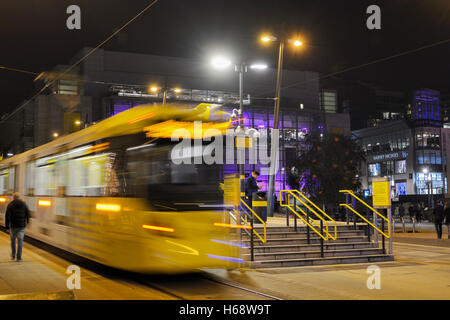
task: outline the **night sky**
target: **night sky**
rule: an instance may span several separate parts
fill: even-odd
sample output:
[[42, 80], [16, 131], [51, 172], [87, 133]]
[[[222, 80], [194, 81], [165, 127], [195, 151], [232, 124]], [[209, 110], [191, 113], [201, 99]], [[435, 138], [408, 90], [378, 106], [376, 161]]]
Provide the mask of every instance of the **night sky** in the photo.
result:
[[[277, 49], [260, 45], [257, 40], [262, 31], [278, 31], [283, 21], [287, 34], [299, 34], [307, 45], [299, 52], [287, 51], [285, 68], [316, 71], [326, 74], [450, 38], [450, 0], [390, 0], [386, 1], [346, 0], [247, 1], [193, 0], [161, 0], [151, 10], [137, 20], [116, 38], [106, 45], [104, 49], [204, 59], [213, 51], [225, 50], [238, 59], [253, 57], [261, 58], [275, 65]], [[47, 70], [58, 64], [68, 64], [70, 58], [84, 46], [95, 46], [147, 5], [151, 1], [143, 0], [124, 1], [116, 0], [17, 0], [0, 2], [0, 65], [38, 72]], [[387, 89], [400, 90], [411, 90], [421, 87], [428, 87], [448, 92], [450, 72], [450, 42], [442, 45], [342, 74], [340, 77], [377, 84]], [[31, 75], [0, 70], [0, 91], [2, 98], [0, 114], [7, 112], [32, 95], [36, 89]], [[72, 4], [80, 5], [82, 12], [82, 30], [70, 32], [66, 27], [66, 8]], [[382, 30], [371, 31], [366, 28], [366, 7], [372, 4], [380, 5], [382, 12]]]

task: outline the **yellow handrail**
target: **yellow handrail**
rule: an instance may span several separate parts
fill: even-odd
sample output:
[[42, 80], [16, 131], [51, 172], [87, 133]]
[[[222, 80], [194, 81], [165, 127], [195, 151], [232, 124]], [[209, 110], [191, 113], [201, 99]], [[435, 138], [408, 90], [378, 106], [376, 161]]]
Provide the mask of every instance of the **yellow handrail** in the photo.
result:
[[[261, 237], [258, 232], [255, 231], [253, 227], [252, 230], [252, 232], [254, 232], [262, 242], [262, 243], [266, 243], [267, 239], [266, 228], [266, 224], [263, 219], [262, 219], [249, 207], [246, 202], [242, 200], [242, 197], [240, 200], [250, 211], [258, 220], [260, 220], [263, 225], [264, 229], [264, 238]], [[243, 221], [248, 225], [249, 225], [245, 220]]]
[[[288, 207], [293, 213], [301, 219], [314, 231], [326, 241], [328, 241], [330, 236], [333, 240], [337, 240], [329, 233], [328, 229], [329, 230], [328, 222], [315, 211], [310, 207], [302, 200], [293, 193], [292, 190], [281, 190], [280, 193], [280, 205], [284, 207]], [[292, 209], [290, 204], [289, 203], [289, 195], [293, 196], [293, 197], [299, 201], [307, 208], [313, 213], [321, 220], [325, 223], [325, 227], [326, 238], [307, 221], [294, 210]], [[283, 192], [287, 193], [288, 195], [287, 200], [287, 204], [283, 204]], [[296, 206], [296, 208], [300, 210], [303, 214], [307, 216], [307, 215], [300, 207]], [[315, 223], [313, 219], [311, 220]]]
[[309, 202], [311, 204], [325, 216], [334, 224], [334, 237], [330, 235], [330, 237], [334, 240], [338, 239], [337, 238], [337, 224], [335, 220], [329, 216], [326, 212], [321, 209], [313, 202], [303, 194], [297, 190], [290, 190], [293, 192], [298, 194], [303, 198]]
[[383, 219], [388, 222], [388, 235], [387, 235], [382, 231], [374, 225], [362, 215], [347, 204], [340, 204], [340, 206], [346, 207], [348, 208], [360, 217], [370, 225], [384, 236], [387, 238], [391, 238], [391, 227], [390, 220], [388, 219], [366, 203], [354, 194], [352, 190], [340, 190], [339, 192], [348, 194], [357, 200]]

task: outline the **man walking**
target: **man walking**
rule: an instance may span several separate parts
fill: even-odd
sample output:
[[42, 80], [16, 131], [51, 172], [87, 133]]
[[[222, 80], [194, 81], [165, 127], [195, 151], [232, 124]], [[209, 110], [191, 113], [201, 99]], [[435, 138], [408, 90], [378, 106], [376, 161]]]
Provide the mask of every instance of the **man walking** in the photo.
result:
[[442, 239], [442, 227], [444, 215], [444, 209], [443, 205], [441, 201], [439, 201], [433, 212], [434, 214], [434, 221], [436, 229], [438, 239]]
[[[5, 217], [5, 226], [7, 230], [10, 234], [12, 255], [11, 256], [13, 261], [17, 256], [17, 261], [22, 261], [22, 255], [23, 241], [25, 233], [25, 228], [29, 221], [29, 210], [27, 206], [23, 201], [19, 199], [19, 194], [15, 192], [13, 196], [13, 200], [8, 204]], [[16, 248], [16, 238], [17, 240], [17, 251]]]

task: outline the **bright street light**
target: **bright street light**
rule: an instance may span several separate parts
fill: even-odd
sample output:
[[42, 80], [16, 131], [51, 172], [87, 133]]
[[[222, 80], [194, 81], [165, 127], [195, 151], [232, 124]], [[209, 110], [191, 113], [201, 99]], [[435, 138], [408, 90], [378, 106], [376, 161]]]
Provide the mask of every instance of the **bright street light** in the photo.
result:
[[278, 39], [276, 37], [268, 35], [265, 35], [261, 37], [261, 41], [264, 42], [268, 42], [277, 41]]
[[76, 120], [74, 123], [76, 124], [74, 125], [78, 125], [76, 126], [81, 125], [81, 121], [80, 120]]
[[224, 69], [228, 68], [231, 64], [231, 62], [229, 59], [222, 57], [216, 57], [211, 60], [211, 64], [214, 65], [212, 66], [218, 69]]
[[150, 86], [150, 91], [154, 93], [158, 91], [158, 88], [153, 86], [151, 88]]
[[56, 132], [54, 132], [53, 135], [54, 138], [56, 138], [60, 135]]
[[251, 70], [252, 69], [259, 70], [263, 70], [268, 68], [269, 67], [265, 64], [252, 64], [254, 65], [250, 65]]

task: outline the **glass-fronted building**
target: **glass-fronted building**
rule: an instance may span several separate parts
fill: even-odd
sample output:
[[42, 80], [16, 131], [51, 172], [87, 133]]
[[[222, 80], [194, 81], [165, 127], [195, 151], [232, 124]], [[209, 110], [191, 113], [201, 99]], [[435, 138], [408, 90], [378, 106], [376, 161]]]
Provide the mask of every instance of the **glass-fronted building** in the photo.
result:
[[353, 131], [353, 135], [366, 153], [366, 162], [361, 169], [360, 180], [364, 189], [370, 194], [372, 193], [372, 177], [389, 177], [391, 181], [391, 195], [394, 200], [398, 200], [400, 196], [411, 195], [426, 195], [430, 194], [439, 195], [447, 194], [447, 145], [450, 141], [449, 129], [443, 129], [440, 115], [439, 92], [432, 90], [422, 89], [414, 92], [412, 104], [408, 111], [408, 120], [391, 121], [375, 127]]

